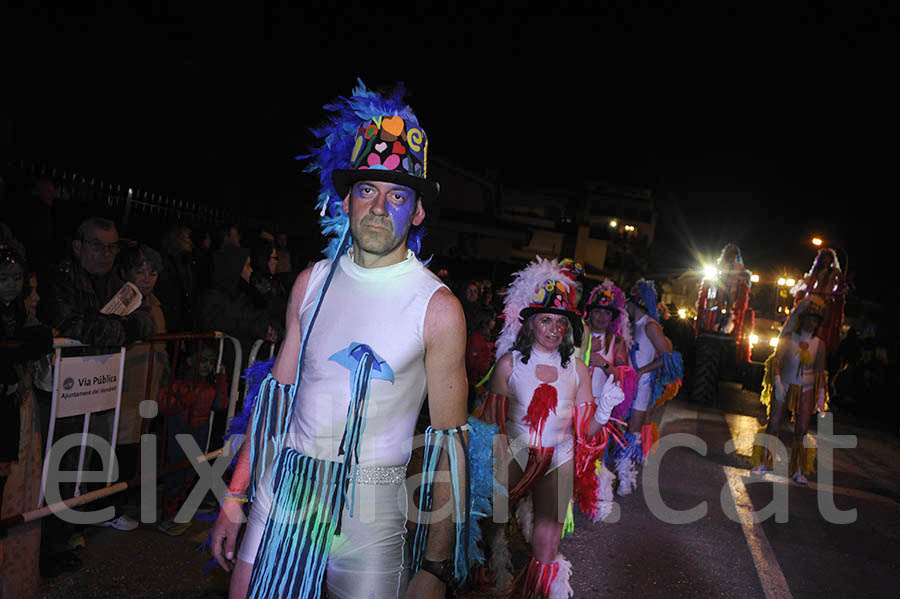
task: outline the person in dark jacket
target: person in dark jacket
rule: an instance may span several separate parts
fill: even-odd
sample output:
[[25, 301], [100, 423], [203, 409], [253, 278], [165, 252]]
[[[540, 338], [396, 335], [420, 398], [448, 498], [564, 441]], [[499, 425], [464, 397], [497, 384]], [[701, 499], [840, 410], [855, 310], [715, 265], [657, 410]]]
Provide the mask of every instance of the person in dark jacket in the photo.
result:
[[252, 273], [250, 279], [250, 283], [255, 292], [254, 297], [257, 307], [263, 308], [271, 318], [277, 322], [283, 319], [287, 307], [288, 293], [284, 286], [276, 276], [278, 261], [278, 252], [273, 242], [263, 239], [258, 239], [254, 244], [251, 255], [251, 261]]
[[[198, 303], [198, 326], [201, 331], [220, 331], [240, 340], [243, 357], [246, 358], [254, 339], [265, 339], [272, 342], [277, 342], [283, 331], [283, 326], [278, 319], [269, 316], [264, 309], [257, 308], [253, 303], [249, 283], [252, 270], [250, 262], [249, 250], [237, 247], [225, 247], [213, 254], [212, 287], [202, 293]], [[230, 344], [226, 343], [227, 352], [224, 363], [230, 366], [233, 360]]]
[[161, 239], [161, 247], [163, 258], [163, 266], [155, 287], [155, 293], [161, 304], [168, 332], [180, 332], [191, 331], [193, 322], [192, 311], [195, 293], [193, 243], [191, 236], [191, 229], [184, 225], [174, 225], [168, 229]]
[[153, 320], [148, 309], [141, 307], [125, 317], [100, 313], [102, 309], [125, 283], [112, 269], [119, 250], [119, 236], [114, 222], [101, 218], [88, 218], [78, 228], [76, 238], [72, 243], [73, 258], [65, 259], [51, 271], [45, 287], [40, 290], [42, 299], [39, 312], [40, 320], [49, 326], [59, 330], [61, 336], [75, 339], [89, 345], [106, 346], [122, 346], [153, 335]]

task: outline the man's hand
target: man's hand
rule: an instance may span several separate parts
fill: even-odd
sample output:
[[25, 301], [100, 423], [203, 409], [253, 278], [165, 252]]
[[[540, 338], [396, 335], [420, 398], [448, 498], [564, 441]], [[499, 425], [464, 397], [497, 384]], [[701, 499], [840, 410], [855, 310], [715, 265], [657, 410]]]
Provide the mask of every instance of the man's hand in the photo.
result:
[[406, 599], [443, 599], [446, 595], [446, 585], [436, 577], [430, 573], [425, 571], [419, 571], [412, 579], [409, 584], [405, 595]]
[[213, 556], [223, 569], [230, 572], [234, 565], [236, 558], [235, 551], [237, 537], [241, 526], [245, 519], [242, 508], [242, 503], [238, 501], [225, 500], [212, 530], [211, 537]]

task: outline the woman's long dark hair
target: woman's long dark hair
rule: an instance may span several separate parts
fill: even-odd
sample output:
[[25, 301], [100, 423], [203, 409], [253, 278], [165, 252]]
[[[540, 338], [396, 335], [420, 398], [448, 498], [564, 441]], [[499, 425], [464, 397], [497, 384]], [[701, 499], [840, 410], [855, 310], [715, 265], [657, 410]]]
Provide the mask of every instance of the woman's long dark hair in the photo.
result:
[[[535, 337], [533, 329], [533, 324], [534, 320], [540, 313], [531, 316], [525, 321], [519, 331], [512, 349], [518, 351], [522, 354], [522, 361], [527, 364], [530, 356]], [[567, 319], [567, 328], [562, 342], [558, 348], [558, 352], [560, 356], [562, 368], [566, 368], [575, 348], [574, 339], [571, 322]]]

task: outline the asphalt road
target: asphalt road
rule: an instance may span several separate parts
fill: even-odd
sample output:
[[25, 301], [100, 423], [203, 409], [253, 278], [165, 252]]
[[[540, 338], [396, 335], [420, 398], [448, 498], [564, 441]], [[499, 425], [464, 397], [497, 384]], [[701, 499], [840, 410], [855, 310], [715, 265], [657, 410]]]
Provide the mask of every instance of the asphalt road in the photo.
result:
[[[593, 525], [576, 515], [576, 532], [564, 540], [560, 550], [572, 561], [575, 597], [640, 597], [644, 599], [680, 597], [894, 597], [900, 587], [900, 438], [895, 431], [836, 413], [835, 435], [857, 435], [857, 448], [835, 450], [833, 492], [815, 482], [804, 488], [775, 475], [751, 479], [748, 470], [751, 440], [763, 415], [757, 395], [723, 382], [717, 408], [704, 407], [677, 398], [656, 412], [663, 443], [699, 441], [706, 451], [679, 445], [653, 455], [659, 469], [658, 483], [645, 479], [634, 494], [617, 498], [617, 521]], [[121, 598], [212, 599], [226, 596], [227, 575], [218, 568], [203, 576], [209, 554], [195, 550], [205, 538], [209, 524], [197, 520], [183, 537], [167, 537], [148, 524], [129, 534], [108, 529], [89, 529], [86, 548], [79, 550], [85, 565], [80, 571], [43, 582], [42, 599]], [[754, 523], [752, 513], [766, 507], [776, 494], [787, 491], [787, 522], [776, 522], [774, 518]], [[828, 523], [819, 507], [819, 497], [832, 497], [838, 510], [856, 509], [855, 521], [847, 524]], [[655, 496], [673, 511], [707, 506], [694, 522], [678, 524], [661, 520]], [[728, 441], [734, 441], [734, 451], [725, 450]]]

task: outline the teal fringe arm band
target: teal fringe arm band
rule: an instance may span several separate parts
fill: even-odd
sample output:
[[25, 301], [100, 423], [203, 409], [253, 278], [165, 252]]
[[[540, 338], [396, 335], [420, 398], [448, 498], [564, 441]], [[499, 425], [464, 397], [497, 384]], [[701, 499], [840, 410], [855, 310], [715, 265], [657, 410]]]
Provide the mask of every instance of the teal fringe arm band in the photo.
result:
[[[453, 560], [455, 582], [460, 585], [465, 581], [473, 565], [483, 563], [482, 532], [479, 521], [492, 515], [492, 498], [496, 481], [493, 469], [492, 448], [494, 436], [500, 433], [498, 427], [471, 417], [466, 424], [455, 429], [437, 430], [430, 427], [426, 432], [426, 442], [423, 472], [418, 505], [418, 520], [413, 540], [411, 574], [415, 574], [420, 568], [426, 552], [432, 507], [435, 475], [440, 469], [443, 456], [448, 456], [455, 528]], [[506, 493], [505, 489], [499, 488], [499, 493]], [[468, 439], [463, 435], [463, 431], [468, 432]]]

